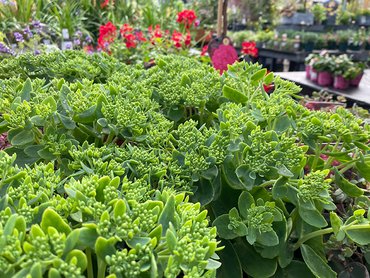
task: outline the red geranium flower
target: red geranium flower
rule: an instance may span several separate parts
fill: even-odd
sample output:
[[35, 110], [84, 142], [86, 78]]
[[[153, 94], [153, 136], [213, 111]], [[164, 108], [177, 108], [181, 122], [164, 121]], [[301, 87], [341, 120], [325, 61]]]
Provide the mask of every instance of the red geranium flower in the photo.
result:
[[142, 31], [139, 31], [135, 32], [136, 39], [139, 41], [144, 42], [148, 40], [144, 37], [144, 35]]
[[174, 46], [177, 48], [181, 48], [182, 46], [182, 40], [183, 36], [182, 33], [175, 30], [174, 29], [171, 39], [174, 43]]
[[191, 43], [191, 35], [189, 31], [188, 31], [186, 36], [185, 39], [185, 43], [184, 41], [185, 46], [189, 46]]
[[123, 36], [125, 34], [133, 31], [133, 26], [132, 28], [129, 24], [125, 23], [125, 25], [124, 23], [120, 30], [121, 35]]
[[107, 47], [107, 43], [108, 45], [114, 41], [116, 37], [116, 26], [111, 22], [106, 23], [108, 24], [102, 25], [100, 26], [99, 31], [98, 44], [100, 48], [104, 49]]
[[242, 43], [242, 48], [241, 53], [247, 55], [251, 56], [255, 58], [258, 57], [258, 48], [256, 47], [256, 43], [252, 41], [252, 42], [247, 41]]
[[127, 33], [129, 34], [124, 34], [125, 43], [127, 48], [129, 49], [130, 48], [134, 48], [136, 47], [135, 36], [131, 33]]
[[152, 44], [155, 44], [155, 40], [159, 38], [162, 38], [162, 31], [160, 27], [160, 25], [156, 25], [154, 31], [153, 28], [154, 27], [150, 26], [148, 28], [149, 34], [151, 35], [150, 42], [151, 40]]
[[203, 56], [205, 56], [208, 50], [208, 45], [204, 45], [202, 49], [202, 51], [200, 55]]
[[109, 5], [109, 1], [111, 0], [106, 0], [100, 4], [101, 8], [104, 8]]
[[177, 19], [176, 21], [181, 24], [184, 24], [187, 29], [191, 27], [196, 19], [197, 17], [194, 11], [192, 10], [183, 10], [177, 14]]

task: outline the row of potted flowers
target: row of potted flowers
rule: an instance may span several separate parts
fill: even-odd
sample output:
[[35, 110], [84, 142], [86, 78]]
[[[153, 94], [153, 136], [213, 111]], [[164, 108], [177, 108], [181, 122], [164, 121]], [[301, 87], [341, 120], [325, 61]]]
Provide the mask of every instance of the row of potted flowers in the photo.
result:
[[351, 86], [358, 87], [361, 81], [365, 68], [365, 64], [361, 62], [356, 62], [352, 60], [349, 56], [345, 54], [337, 56], [330, 55], [325, 52], [318, 54], [310, 54], [306, 59], [306, 78], [307, 78], [321, 86], [327, 87], [332, 86], [337, 89], [344, 90]]

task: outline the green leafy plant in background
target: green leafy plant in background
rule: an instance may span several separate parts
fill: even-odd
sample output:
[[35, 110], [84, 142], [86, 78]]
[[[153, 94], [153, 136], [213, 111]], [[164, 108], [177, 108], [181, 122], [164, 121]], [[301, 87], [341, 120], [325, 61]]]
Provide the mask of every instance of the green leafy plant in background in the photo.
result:
[[[336, 273], [348, 274], [347, 265], [352, 265], [356, 271], [366, 271], [370, 224], [366, 213], [370, 204], [366, 185], [369, 181], [369, 126], [342, 107], [330, 112], [308, 110], [297, 102], [299, 87], [268, 72], [259, 65], [243, 62], [234, 64], [221, 76], [212, 68], [189, 58], [169, 55], [155, 58], [156, 65], [149, 69], [136, 65], [127, 66], [104, 54], [88, 55], [72, 51], [38, 56], [31, 59], [27, 55], [4, 60], [1, 66], [0, 133], [6, 132], [10, 145], [1, 154], [0, 180], [2, 232], [15, 237], [6, 243], [15, 254], [1, 254], [7, 275], [32, 273], [69, 275], [69, 271], [90, 277], [110, 275], [118, 277], [145, 275], [199, 277], [219, 276], [224, 277], [242, 277], [243, 272], [252, 277], [282, 277], [302, 275], [309, 277], [335, 277]], [[19, 260], [30, 253], [36, 264]], [[39, 245], [42, 240], [44, 253], [38, 254], [33, 246]], [[340, 249], [347, 250], [343, 257], [337, 254]], [[60, 248], [55, 248], [54, 238], [58, 238]], [[273, 93], [265, 93], [273, 85]], [[362, 262], [356, 256], [364, 256]]]

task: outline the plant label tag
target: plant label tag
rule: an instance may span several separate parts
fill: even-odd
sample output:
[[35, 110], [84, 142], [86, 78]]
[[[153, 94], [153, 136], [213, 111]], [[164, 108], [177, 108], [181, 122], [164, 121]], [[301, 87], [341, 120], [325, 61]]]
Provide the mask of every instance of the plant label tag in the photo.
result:
[[69, 39], [69, 34], [68, 29], [64, 29], [66, 28], [62, 29], [62, 35], [63, 39]]

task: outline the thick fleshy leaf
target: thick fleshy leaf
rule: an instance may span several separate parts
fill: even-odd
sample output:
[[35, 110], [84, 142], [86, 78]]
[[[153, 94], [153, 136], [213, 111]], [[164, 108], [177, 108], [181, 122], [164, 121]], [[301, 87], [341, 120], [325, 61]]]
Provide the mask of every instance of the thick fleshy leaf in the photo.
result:
[[59, 214], [52, 209], [51, 208], [47, 208], [44, 212], [42, 218], [40, 226], [46, 232], [48, 227], [53, 227], [58, 231], [67, 235], [71, 232], [71, 228], [70, 227], [62, 218]]
[[240, 261], [242, 267], [245, 272], [252, 277], [257, 278], [263, 278], [272, 277], [275, 273], [277, 269], [277, 261], [274, 259], [270, 259], [262, 258], [254, 249], [254, 247], [248, 244], [245, 239], [239, 238], [235, 241], [234, 247]]
[[326, 262], [313, 250], [310, 246], [303, 244], [300, 249], [302, 254], [302, 256], [306, 264], [311, 271], [315, 276], [319, 278], [323, 277], [328, 278], [333, 278], [337, 277], [336, 273], [332, 270]]
[[225, 84], [222, 90], [224, 96], [230, 100], [237, 103], [243, 103], [247, 102], [248, 98], [242, 93], [226, 85]]

